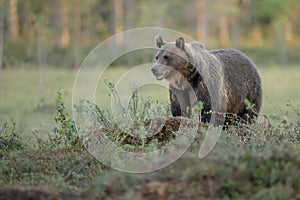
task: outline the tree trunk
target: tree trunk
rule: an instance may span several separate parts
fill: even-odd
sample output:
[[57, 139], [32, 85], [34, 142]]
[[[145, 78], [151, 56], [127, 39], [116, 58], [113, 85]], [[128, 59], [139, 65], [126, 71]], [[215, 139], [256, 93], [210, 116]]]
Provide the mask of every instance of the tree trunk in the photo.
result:
[[3, 53], [4, 37], [4, 8], [3, 10], [4, 5], [3, 1], [0, 1], [0, 82], [2, 78], [2, 74], [3, 60]]
[[155, 21], [155, 25], [159, 27], [164, 27], [163, 20], [165, 12], [164, 9], [165, 6], [164, 5], [166, 2], [163, 0], [155, 0], [157, 1], [153, 1], [158, 5], [160, 5], [159, 8], [158, 6], [156, 11], [155, 11], [157, 15], [156, 14]]
[[241, 9], [241, 4], [237, 4], [235, 5], [236, 7], [236, 11], [234, 12], [234, 16], [232, 17], [234, 17], [232, 25], [233, 25], [232, 30], [232, 43], [233, 47], [239, 49], [240, 47], [240, 35], [241, 19], [241, 15], [242, 15], [241, 11], [242, 7]]
[[207, 32], [206, 19], [205, 6], [205, 0], [198, 0], [197, 3], [197, 28], [196, 33], [197, 31], [197, 37], [198, 41], [199, 41], [205, 45], [207, 42]]
[[124, 16], [125, 20], [125, 27], [126, 29], [133, 28], [135, 24], [135, 14], [137, 13], [135, 9], [135, 5], [136, 6], [134, 1], [132, 0], [127, 0], [123, 2], [125, 3], [124, 4], [126, 16]]
[[24, 23], [23, 27], [25, 27], [22, 29], [26, 29], [26, 36], [24, 36], [28, 38], [28, 42], [26, 46], [27, 46], [26, 49], [27, 55], [30, 57], [34, 57], [35, 53], [36, 39], [35, 33], [36, 35], [36, 29], [37, 28], [33, 27], [33, 22], [34, 24], [35, 19], [31, 10], [32, 8], [30, 4], [25, 4], [23, 10], [24, 8], [25, 14], [26, 12], [24, 19], [23, 19], [25, 23]]
[[63, 2], [59, 1], [54, 1], [53, 3], [55, 16], [54, 17], [54, 22], [55, 38], [55, 47], [59, 49], [62, 48], [61, 41], [61, 16], [60, 18], [61, 12], [60, 10], [61, 4]]
[[220, 33], [220, 42], [223, 47], [228, 47], [230, 45], [229, 28], [229, 24], [228, 17], [226, 16], [222, 16], [224, 17], [220, 17], [219, 21]]
[[61, 7], [60, 12], [62, 29], [61, 34], [61, 47], [63, 48], [67, 48], [69, 46], [70, 42], [70, 33], [68, 25], [69, 22], [68, 17], [68, 6], [66, 1], [61, 1]]
[[75, 43], [74, 56], [74, 66], [75, 68], [79, 68], [81, 60], [81, 1], [77, 0], [76, 2], [75, 15], [74, 19], [75, 19], [75, 36], [74, 38], [75, 40], [74, 45]]
[[10, 7], [9, 11], [10, 17], [9, 25], [10, 35], [12, 39], [14, 39], [18, 37], [19, 31], [19, 23], [17, 9], [17, 0], [10, 0]]
[[[115, 33], [119, 33], [123, 31], [123, 0], [114, 0], [114, 31]], [[116, 44], [123, 44], [124, 40], [123, 35], [121, 34], [117, 37], [116, 38]]]

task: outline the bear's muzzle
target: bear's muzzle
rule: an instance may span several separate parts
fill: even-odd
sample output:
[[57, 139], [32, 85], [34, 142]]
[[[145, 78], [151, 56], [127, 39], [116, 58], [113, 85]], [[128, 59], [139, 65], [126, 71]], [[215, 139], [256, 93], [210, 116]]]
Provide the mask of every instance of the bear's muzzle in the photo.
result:
[[165, 78], [169, 75], [170, 71], [171, 70], [167, 68], [169, 67], [155, 65], [155, 66], [152, 67], [151, 71], [157, 80], [161, 80]]

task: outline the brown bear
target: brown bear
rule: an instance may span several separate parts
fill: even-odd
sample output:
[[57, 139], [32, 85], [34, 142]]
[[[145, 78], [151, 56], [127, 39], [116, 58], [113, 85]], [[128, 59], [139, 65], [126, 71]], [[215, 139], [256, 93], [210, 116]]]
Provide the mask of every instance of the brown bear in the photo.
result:
[[201, 114], [201, 121], [208, 122], [214, 121], [215, 124], [224, 124], [224, 120], [229, 123], [234, 122], [233, 118], [249, 123], [254, 122], [260, 110], [262, 102], [262, 92], [261, 79], [255, 66], [251, 60], [245, 55], [239, 51], [234, 49], [227, 49], [208, 51], [204, 46], [197, 42], [185, 43], [183, 38], [179, 37], [176, 42], [166, 43], [159, 34], [155, 39], [159, 50], [156, 55], [156, 62], [151, 70], [157, 80], [166, 79], [169, 83], [169, 87], [171, 110], [173, 116], [178, 116], [191, 117], [191, 110], [200, 100], [203, 104], [203, 108]]

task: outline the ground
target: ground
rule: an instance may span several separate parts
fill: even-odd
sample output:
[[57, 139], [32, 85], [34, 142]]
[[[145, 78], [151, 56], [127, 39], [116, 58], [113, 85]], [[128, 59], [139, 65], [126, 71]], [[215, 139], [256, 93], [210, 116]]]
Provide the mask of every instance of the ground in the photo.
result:
[[[299, 107], [300, 103], [299, 82], [300, 77], [299, 69], [295, 67], [280, 68], [275, 66], [270, 66], [259, 70], [262, 76], [264, 93], [264, 100], [263, 109], [257, 124], [249, 126], [235, 126], [223, 131], [219, 140], [213, 151], [203, 159], [198, 158], [198, 151], [205, 133], [204, 129], [199, 130], [197, 137], [187, 152], [179, 159], [171, 165], [163, 169], [151, 173], [141, 174], [131, 174], [116, 171], [104, 165], [92, 157], [74, 136], [70, 139], [55, 137], [60, 134], [72, 133], [72, 127], [65, 132], [61, 131], [62, 121], [55, 122], [54, 118], [58, 116], [55, 102], [57, 89], [61, 88], [66, 104], [63, 113], [68, 114], [66, 118], [71, 120], [70, 108], [73, 82], [75, 77], [75, 72], [51, 69], [39, 72], [33, 69], [11, 70], [4, 71], [0, 86], [0, 139], [0, 156], [1, 160], [0, 171], [0, 199], [42, 199], [133, 199], [205, 199], [231, 198], [236, 199], [300, 199], [300, 193], [299, 187], [300, 159], [298, 153], [300, 149], [300, 118]], [[106, 75], [113, 78], [127, 69], [121, 68], [116, 68]], [[155, 92], [147, 91], [146, 93], [155, 98]], [[166, 94], [157, 96], [167, 98]], [[98, 101], [101, 101], [101, 95], [98, 95]], [[59, 128], [56, 132], [53, 127]], [[101, 88], [97, 89], [101, 94]]]

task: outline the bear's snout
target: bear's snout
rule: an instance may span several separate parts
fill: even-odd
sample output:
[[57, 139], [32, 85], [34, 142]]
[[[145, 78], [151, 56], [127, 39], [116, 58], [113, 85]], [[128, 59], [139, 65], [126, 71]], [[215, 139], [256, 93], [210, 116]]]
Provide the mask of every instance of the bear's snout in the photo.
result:
[[151, 69], [151, 70], [153, 74], [157, 80], [161, 80], [165, 78], [167, 78], [165, 77], [169, 74], [170, 70], [168, 67], [161, 65], [154, 65]]
[[151, 68], [151, 72], [155, 75], [156, 74], [158, 70], [157, 71], [157, 66], [156, 68], [155, 66]]

